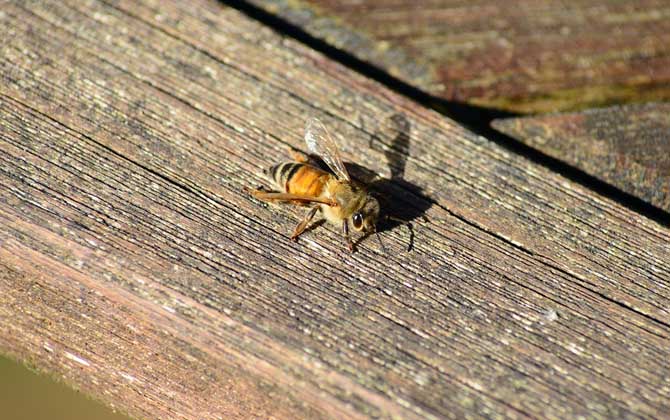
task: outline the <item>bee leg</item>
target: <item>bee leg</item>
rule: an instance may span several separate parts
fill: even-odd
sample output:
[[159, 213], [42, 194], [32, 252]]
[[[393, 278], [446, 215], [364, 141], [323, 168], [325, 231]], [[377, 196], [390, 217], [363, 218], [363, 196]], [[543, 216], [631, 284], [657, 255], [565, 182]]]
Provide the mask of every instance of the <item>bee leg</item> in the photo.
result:
[[247, 192], [256, 198], [261, 200], [270, 202], [273, 201], [285, 201], [297, 204], [318, 203], [325, 204], [329, 206], [334, 206], [338, 204], [331, 199], [319, 197], [306, 196], [288, 193], [268, 192], [260, 190], [247, 190]]
[[298, 236], [303, 233], [308, 224], [314, 216], [320, 207], [318, 205], [311, 208], [311, 209], [306, 216], [296, 227], [290, 239], [297, 242]]
[[354, 243], [351, 241], [349, 233], [348, 221], [346, 220], [347, 219], [343, 220], [342, 228], [342, 232], [348, 247], [349, 251], [353, 253], [354, 251]]

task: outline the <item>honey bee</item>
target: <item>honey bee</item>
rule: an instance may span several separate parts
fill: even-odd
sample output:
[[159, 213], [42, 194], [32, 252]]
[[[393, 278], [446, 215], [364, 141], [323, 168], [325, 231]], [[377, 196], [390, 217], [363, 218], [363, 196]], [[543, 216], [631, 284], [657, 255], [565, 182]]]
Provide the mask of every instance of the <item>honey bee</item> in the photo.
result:
[[337, 145], [321, 121], [313, 117], [307, 123], [304, 137], [310, 153], [319, 156], [327, 165], [332, 173], [309, 164], [306, 158], [294, 156], [296, 161], [280, 163], [269, 168], [267, 173], [280, 192], [268, 192], [261, 189], [247, 190], [251, 195], [261, 200], [271, 202], [286, 202], [311, 207], [305, 217], [296, 227], [291, 237], [295, 242], [316, 214], [319, 210], [328, 222], [341, 226], [343, 236], [350, 251], [353, 252], [354, 246], [350, 236], [349, 226], [351, 225], [354, 230], [365, 234], [376, 233], [376, 226], [380, 211], [379, 201], [369, 193], [366, 185], [352, 180], [342, 161]]

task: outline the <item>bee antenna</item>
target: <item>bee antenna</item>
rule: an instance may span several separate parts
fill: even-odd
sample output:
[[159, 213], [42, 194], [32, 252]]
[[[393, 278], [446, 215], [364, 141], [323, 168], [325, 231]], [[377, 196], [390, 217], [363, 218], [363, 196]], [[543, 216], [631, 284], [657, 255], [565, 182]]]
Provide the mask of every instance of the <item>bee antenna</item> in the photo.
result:
[[376, 237], [377, 237], [383, 252], [386, 256], [387, 253], [382, 241], [381, 236], [377, 230], [376, 229], [376, 225], [374, 230]]
[[398, 218], [388, 215], [386, 215], [386, 221], [390, 220], [398, 223], [407, 227], [409, 231], [410, 234], [409, 243], [407, 250], [407, 251], [411, 251], [413, 247], [414, 235], [414, 231], [411, 222]]

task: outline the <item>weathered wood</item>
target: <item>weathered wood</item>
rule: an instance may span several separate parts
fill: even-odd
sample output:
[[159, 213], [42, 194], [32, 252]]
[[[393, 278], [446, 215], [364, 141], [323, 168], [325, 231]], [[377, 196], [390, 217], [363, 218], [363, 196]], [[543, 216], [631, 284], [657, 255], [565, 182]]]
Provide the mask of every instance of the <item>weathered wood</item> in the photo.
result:
[[[1, 13], [0, 93], [0, 347], [133, 415], [145, 418], [362, 418], [369, 417], [436, 418], [502, 417], [511, 418], [662, 418], [668, 412], [670, 264], [670, 230], [493, 144], [434, 114], [214, 1], [55, 1], [9, 2]], [[415, 217], [413, 251], [407, 252], [409, 232], [401, 226], [384, 232], [386, 255], [375, 241], [366, 240], [352, 256], [342, 246], [338, 230], [324, 224], [294, 244], [287, 239], [302, 210], [264, 205], [241, 193], [241, 188], [265, 183], [261, 169], [287, 156], [286, 146], [302, 148], [301, 129], [308, 115], [320, 117], [339, 136], [345, 159], [387, 176], [404, 177], [385, 186], [402, 214]], [[390, 170], [386, 161], [405, 150], [410, 154]]]
[[580, 109], [616, 102], [639, 102], [670, 99], [670, 3], [666, 0], [647, 0], [634, 2], [581, 0], [566, 2], [558, 0], [473, 1], [439, 0], [350, 1], [320, 0], [249, 0], [254, 4], [293, 23], [313, 36], [383, 69], [404, 81], [438, 97], [453, 101], [524, 113]]
[[649, 203], [670, 212], [670, 104], [654, 103], [642, 105], [633, 105], [590, 110], [584, 112], [498, 120], [492, 122], [493, 127], [549, 155], [576, 167]]

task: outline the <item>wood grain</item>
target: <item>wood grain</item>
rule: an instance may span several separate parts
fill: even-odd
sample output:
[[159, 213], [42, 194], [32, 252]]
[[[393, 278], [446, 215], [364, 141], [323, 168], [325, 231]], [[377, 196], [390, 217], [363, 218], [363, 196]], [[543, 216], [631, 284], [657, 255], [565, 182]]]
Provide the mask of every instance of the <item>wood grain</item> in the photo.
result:
[[[4, 29], [0, 55], [0, 265], [0, 348], [124, 411], [141, 418], [567, 418], [663, 418], [668, 406], [670, 230], [522, 158], [300, 45], [213, 1], [68, 1], [9, 2], [0, 17]], [[287, 147], [303, 148], [302, 127], [309, 116], [319, 116], [338, 136], [345, 159], [395, 180], [384, 185], [399, 214], [414, 218], [413, 251], [407, 251], [411, 233], [401, 225], [384, 231], [385, 255], [375, 241], [365, 239], [350, 256], [334, 227], [323, 225], [295, 244], [287, 239], [303, 210], [263, 205], [240, 192], [243, 187], [266, 183], [261, 169], [288, 156]]]
[[566, 2], [558, 0], [469, 1], [447, 0], [339, 1], [325, 0], [249, 0], [252, 4], [291, 22], [313, 36], [387, 71], [405, 82], [439, 98], [485, 107], [525, 113], [580, 109], [615, 103], [670, 99], [670, 3], [666, 0], [649, 0], [630, 2], [611, 0], [581, 0]]
[[564, 161], [655, 206], [670, 212], [670, 104], [653, 103], [641, 105], [633, 105], [590, 110], [582, 112], [497, 120], [493, 121], [493, 127], [551, 156]]

